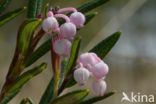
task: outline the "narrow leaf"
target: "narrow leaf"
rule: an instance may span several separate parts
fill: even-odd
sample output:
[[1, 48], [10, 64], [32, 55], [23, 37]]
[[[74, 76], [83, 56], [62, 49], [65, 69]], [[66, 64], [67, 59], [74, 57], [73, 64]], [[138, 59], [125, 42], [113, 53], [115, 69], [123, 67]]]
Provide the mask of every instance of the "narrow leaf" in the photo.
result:
[[42, 64], [24, 73], [20, 76], [19, 76], [15, 82], [16, 83], [14, 83], [11, 85], [9, 86], [11, 86], [8, 90], [4, 96], [5, 96], [2, 102], [0, 103], [3, 104], [7, 104], [13, 97], [17, 95], [20, 90], [23, 86], [25, 84], [31, 79], [35, 76], [42, 72], [45, 68], [46, 68], [47, 64], [43, 63]]
[[70, 52], [70, 56], [68, 61], [69, 62], [65, 64], [67, 64], [66, 67], [65, 66], [63, 70], [62, 68], [63, 72], [61, 74], [60, 85], [59, 83], [60, 88], [59, 89], [59, 93], [62, 92], [63, 88], [64, 90], [64, 84], [62, 87], [62, 83], [64, 83], [64, 80], [67, 75], [68, 77], [68, 75], [72, 70], [73, 69], [77, 59], [79, 51], [81, 40], [82, 39], [78, 36], [76, 37], [75, 38], [72, 43], [71, 51]]
[[103, 100], [113, 95], [115, 93], [113, 92], [108, 92], [110, 93], [106, 93], [104, 96], [98, 97], [94, 97], [87, 100], [83, 101], [80, 103], [78, 104], [93, 104], [101, 100]]
[[19, 51], [24, 54], [26, 53], [31, 43], [31, 39], [32, 39], [34, 33], [38, 27], [41, 23], [41, 20], [39, 19], [33, 19], [25, 21], [19, 30], [18, 35], [18, 45], [17, 43]]
[[47, 3], [44, 7], [43, 9], [44, 17], [48, 16], [47, 15], [47, 13], [49, 9], [49, 3]]
[[48, 104], [51, 100], [53, 97], [53, 90], [54, 84], [53, 86], [54, 81], [53, 78], [52, 78], [49, 83], [43, 95], [42, 96], [42, 97], [39, 104]]
[[9, 12], [5, 14], [0, 17], [0, 26], [1, 26], [13, 19], [17, 16], [24, 12], [26, 9], [26, 7], [22, 7], [24, 8], [20, 8], [13, 11]]
[[14, 81], [17, 77], [22, 71], [23, 70], [25, 65], [24, 64], [25, 60], [27, 55], [29, 55], [28, 49], [30, 51], [29, 49], [31, 44], [32, 36], [33, 38], [34, 33], [38, 27], [40, 25], [41, 21], [40, 19], [32, 19], [24, 21], [22, 25], [20, 27], [18, 33], [16, 47], [15, 53], [10, 67], [9, 70], [8, 75], [7, 73], [7, 78], [13, 81], [13, 79]]
[[71, 49], [70, 56], [67, 66], [65, 74], [66, 75], [72, 70], [76, 62], [76, 60], [78, 56], [79, 48], [80, 48], [81, 38], [80, 37], [76, 37], [73, 42], [72, 45]]
[[6, 94], [4, 98], [3, 99], [0, 104], [6, 104], [20, 92], [18, 91], [14, 91], [16, 92], [12, 92], [11, 94]]
[[37, 6], [38, 0], [30, 0], [28, 1], [28, 5], [27, 18], [29, 19], [36, 18], [37, 8]]
[[19, 103], [22, 104], [33, 104], [33, 101], [29, 98], [25, 98]]
[[90, 13], [86, 15], [86, 20], [85, 25], [89, 23], [98, 13], [96, 12], [92, 13]]
[[100, 6], [109, 1], [110, 0], [93, 0], [91, 1], [90, 1], [84, 4], [78, 8], [79, 11], [83, 13], [85, 13], [92, 10], [93, 9], [94, 9]]
[[76, 63], [79, 51], [81, 40], [82, 39], [78, 36], [77, 36], [72, 43], [72, 45], [69, 59], [67, 65], [67, 66], [64, 70], [64, 71], [61, 76], [61, 81], [59, 85], [61, 86], [59, 90], [59, 93], [62, 92], [63, 88], [64, 90], [64, 85], [62, 87], [62, 82], [64, 84], [64, 79], [67, 75], [68, 77], [68, 75], [72, 70], [74, 67]]
[[89, 90], [77, 90], [79, 91], [74, 91], [64, 95], [55, 99], [51, 104], [77, 104], [83, 100], [89, 93]]
[[65, 88], [67, 88], [71, 87], [77, 83], [74, 79], [73, 77], [73, 75], [70, 80], [66, 83], [65, 84]]
[[18, 77], [16, 81], [9, 90], [8, 93], [12, 93], [13, 92], [21, 89], [25, 83], [26, 83], [32, 78], [40, 73], [45, 69], [46, 69], [47, 65], [46, 63], [43, 63], [38, 66], [22, 74], [22, 75]]
[[43, 4], [43, 0], [38, 0], [37, 4], [36, 15], [37, 16], [41, 14]]
[[12, 61], [12, 63], [9, 69], [9, 71], [7, 75], [7, 79], [8, 78], [12, 80], [15, 80], [17, 77], [21, 72], [24, 68], [25, 64], [24, 66], [25, 59], [28, 54], [28, 52], [31, 42], [33, 35], [37, 27], [38, 27], [41, 22], [41, 20], [39, 19], [34, 19], [32, 20], [26, 20], [21, 26], [18, 32], [17, 42], [16, 46], [15, 55]]
[[113, 47], [116, 43], [120, 37], [121, 33], [119, 32], [117, 32], [113, 34], [105, 39], [99, 43], [94, 47], [89, 51], [91, 52], [93, 52], [96, 53], [102, 60], [107, 54]]
[[62, 83], [63, 83], [65, 75], [64, 77], [64, 75], [66, 71], [66, 68], [68, 63], [69, 62], [65, 59], [61, 61], [61, 68], [60, 81], [59, 87], [61, 87]]
[[0, 3], [0, 14], [1, 14], [11, 1], [12, 0], [1, 0]]
[[51, 39], [49, 39], [41, 45], [38, 49], [33, 52], [31, 56], [30, 56], [26, 62], [26, 67], [30, 66], [31, 65], [41, 57], [47, 53], [50, 49], [51, 45]]

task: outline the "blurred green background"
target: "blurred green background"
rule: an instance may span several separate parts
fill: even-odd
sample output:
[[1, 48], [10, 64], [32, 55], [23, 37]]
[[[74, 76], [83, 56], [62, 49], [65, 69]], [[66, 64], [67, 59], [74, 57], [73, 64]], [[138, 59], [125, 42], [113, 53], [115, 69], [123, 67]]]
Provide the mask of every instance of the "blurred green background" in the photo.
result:
[[[121, 102], [122, 92], [126, 92], [128, 95], [132, 92], [136, 93], [147, 94], [147, 95], [152, 94], [156, 96], [156, 50], [156, 0], [112, 0], [94, 11], [98, 11], [98, 15], [85, 27], [78, 33], [82, 35], [83, 39], [81, 47], [81, 52], [87, 51], [97, 43], [109, 35], [116, 31], [121, 31], [122, 33], [121, 38], [111, 52], [107, 56], [104, 60], [109, 66], [110, 70], [109, 74], [106, 79], [108, 86], [108, 91], [116, 91], [116, 94], [109, 98], [105, 100], [98, 103], [99, 104], [131, 104], [127, 102]], [[6, 24], [0, 28], [0, 89], [5, 80], [5, 75], [6, 75], [14, 52], [16, 40], [17, 31], [20, 25], [25, 18], [26, 13], [19, 16], [13, 20]], [[37, 104], [50, 79], [52, 75], [51, 67], [50, 62], [49, 53], [37, 61], [36, 65], [39, 63], [44, 61], [49, 62], [48, 69], [41, 74], [36, 77], [23, 87], [22, 91], [18, 95], [18, 96], [11, 101], [10, 104], [17, 104], [24, 97], [31, 97], [34, 101]], [[53, 6], [58, 5], [61, 7], [65, 7], [72, 6], [77, 7], [81, 4], [90, 0], [50, 0], [52, 5]], [[6, 12], [14, 9], [20, 7], [27, 5], [27, 0], [12, 0], [12, 2], [9, 6], [5, 11]], [[73, 90], [79, 86], [74, 86]], [[45, 37], [42, 41], [46, 39], [46, 35]], [[139, 102], [135, 104], [140, 104]]]

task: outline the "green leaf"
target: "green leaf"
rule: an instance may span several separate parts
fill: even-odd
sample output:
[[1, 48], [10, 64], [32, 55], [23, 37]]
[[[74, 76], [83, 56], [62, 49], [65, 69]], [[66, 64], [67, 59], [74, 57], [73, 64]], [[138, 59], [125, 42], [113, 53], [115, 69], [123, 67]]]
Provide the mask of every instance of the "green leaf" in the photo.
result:
[[37, 4], [36, 15], [37, 16], [41, 14], [43, 4], [43, 0], [38, 0]]
[[26, 20], [22, 25], [19, 30], [18, 35], [18, 45], [17, 43], [19, 51], [19, 52], [23, 54], [27, 53], [27, 51], [31, 43], [32, 38], [34, 33], [38, 27], [41, 23], [41, 20], [39, 19], [32, 19], [30, 20]]
[[53, 86], [54, 81], [53, 78], [52, 78], [49, 83], [43, 95], [42, 96], [42, 97], [39, 104], [47, 104], [52, 100], [53, 96], [53, 90], [54, 84]]
[[64, 77], [64, 75], [66, 71], [67, 63], [68, 65], [68, 60], [64, 59], [63, 59], [61, 63], [61, 68], [60, 81], [59, 87], [61, 87], [62, 84], [64, 80], [65, 75]]
[[13, 98], [17, 95], [19, 91], [15, 91], [15, 92], [10, 93], [12, 94], [7, 94], [0, 103], [1, 104], [6, 104]]
[[[63, 70], [61, 73], [60, 86], [61, 86], [64, 80], [64, 79], [72, 70], [73, 69], [77, 59], [79, 51], [81, 40], [81, 39], [79, 36], [75, 38], [72, 44], [70, 55], [68, 62], [67, 64], [67, 62], [63, 63], [64, 65], [62, 66], [64, 66], [62, 70]], [[61, 90], [65, 89], [63, 88], [61, 88]], [[64, 85], [62, 86], [64, 87]]]
[[38, 66], [24, 73], [20, 76], [19, 76], [15, 82], [9, 90], [8, 93], [12, 93], [13, 92], [21, 89], [25, 83], [26, 83], [35, 76], [42, 72], [45, 68], [46, 70], [47, 64], [45, 63], [43, 63]]
[[115, 93], [113, 92], [108, 92], [110, 93], [106, 93], [104, 96], [98, 97], [94, 97], [87, 100], [83, 101], [80, 103], [78, 104], [93, 104], [101, 100], [103, 100], [113, 95]]
[[102, 59], [106, 56], [109, 51], [111, 50], [118, 40], [120, 38], [121, 32], [117, 32], [113, 34], [105, 39], [99, 43], [94, 47], [90, 50], [90, 52], [94, 52], [95, 53]]
[[1, 14], [11, 1], [12, 0], [1, 0], [0, 3], [0, 14]]
[[13, 11], [9, 12], [5, 14], [0, 17], [0, 26], [1, 26], [13, 19], [17, 16], [24, 12], [26, 9], [26, 7], [22, 7], [24, 8], [20, 8]]
[[17, 95], [20, 90], [23, 86], [25, 84], [31, 79], [35, 76], [42, 72], [47, 66], [47, 64], [43, 63], [42, 64], [24, 73], [20, 76], [18, 77], [14, 83], [10, 85], [12, 87], [9, 87], [9, 88], [6, 92], [4, 96], [5, 96], [2, 102], [1, 103], [1, 104], [5, 104], [10, 101], [13, 97]]
[[22, 71], [24, 70], [25, 66], [25, 60], [29, 54], [28, 50], [29, 51], [31, 50], [29, 50], [31, 43], [31, 41], [35, 31], [36, 31], [36, 28], [40, 25], [41, 21], [40, 19], [34, 19], [32, 20], [26, 20], [21, 26], [18, 32], [18, 34], [16, 46], [15, 54], [11, 65], [9, 69], [9, 71], [7, 75], [7, 78], [13, 80], [15, 80]]
[[73, 76], [73, 71], [71, 71], [70, 74], [68, 74], [65, 78], [65, 75], [61, 76], [61, 82], [59, 84], [59, 88], [58, 92], [59, 94], [62, 93], [63, 90], [67, 88], [71, 87], [77, 83], [74, 79]]
[[27, 14], [27, 18], [30, 19], [36, 18], [37, 11], [37, 7], [38, 3], [39, 0], [29, 0], [28, 3], [28, 9]]
[[42, 44], [38, 49], [37, 47], [37, 51], [36, 49], [28, 59], [26, 62], [26, 67], [30, 66], [31, 65], [36, 61], [50, 50], [51, 44], [51, 39], [48, 39], [47, 41]]
[[94, 0], [90, 1], [82, 5], [78, 8], [78, 12], [79, 11], [83, 13], [85, 13], [92, 10], [93, 9], [94, 9], [100, 6], [109, 1], [110, 0]]
[[73, 77], [73, 75], [69, 81], [66, 82], [68, 83], [65, 83], [65, 88], [67, 88], [71, 87], [77, 83], [74, 79]]
[[89, 23], [98, 13], [96, 12], [92, 13], [90, 13], [85, 16], [86, 18], [86, 20], [85, 25]]
[[44, 17], [48, 16], [47, 15], [47, 13], [49, 9], [49, 3], [47, 3], [44, 7], [43, 9]]
[[[64, 78], [66, 81], [68, 79], [65, 79], [66, 75], [67, 77], [68, 75], [72, 70], [73, 69], [77, 59], [79, 51], [81, 40], [82, 39], [78, 36], [77, 36], [72, 43], [71, 52], [69, 53], [71, 53], [69, 58], [68, 63], [65, 63], [68, 65], [64, 65], [66, 66], [62, 69], [63, 71], [61, 73], [61, 77], [59, 85], [60, 86], [59, 91], [60, 94], [62, 91], [65, 87], [64, 85], [66, 85], [66, 82], [64, 82]], [[61, 85], [64, 84], [63, 86]]]
[[85, 89], [86, 90], [82, 90], [74, 91], [59, 97], [54, 100], [51, 104], [77, 104], [83, 100], [89, 93], [89, 90]]
[[72, 43], [71, 52], [70, 51], [70, 56], [67, 66], [65, 73], [66, 76], [73, 68], [76, 62], [76, 60], [78, 56], [80, 46], [81, 40], [82, 39], [78, 36], [79, 37], [76, 37]]
[[33, 101], [29, 98], [25, 98], [19, 103], [22, 104], [33, 104]]

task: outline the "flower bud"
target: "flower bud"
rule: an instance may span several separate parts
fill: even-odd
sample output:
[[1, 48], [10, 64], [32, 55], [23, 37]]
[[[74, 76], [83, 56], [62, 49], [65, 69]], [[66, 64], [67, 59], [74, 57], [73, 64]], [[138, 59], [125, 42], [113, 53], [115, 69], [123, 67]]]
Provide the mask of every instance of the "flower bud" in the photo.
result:
[[94, 78], [101, 79], [104, 77], [105, 77], [109, 70], [108, 65], [106, 64], [102, 61], [98, 63], [93, 66], [91, 70], [93, 75], [96, 77]]
[[42, 25], [43, 30], [47, 33], [50, 33], [54, 31], [54, 33], [57, 29], [58, 31], [59, 26], [58, 21], [55, 19], [57, 18], [55, 18], [51, 16], [52, 17], [48, 17], [45, 19], [44, 20], [42, 24]]
[[82, 67], [79, 68], [74, 71], [74, 78], [76, 82], [80, 85], [84, 85], [87, 81], [90, 75], [90, 73], [86, 68]]
[[47, 18], [48, 17], [54, 16], [53, 12], [51, 11], [50, 10], [47, 14]]
[[103, 80], [95, 80], [92, 84], [92, 90], [96, 97], [97, 96], [103, 96], [105, 94], [106, 88], [107, 86], [105, 81]]
[[78, 59], [78, 63], [82, 63], [84, 67], [87, 67], [90, 71], [91, 69], [91, 67], [96, 64], [100, 62], [102, 60], [94, 53], [84, 53], [80, 55]]
[[80, 28], [84, 26], [85, 20], [85, 16], [80, 12], [75, 12], [71, 14], [70, 17], [71, 22], [76, 25], [77, 28]]
[[70, 38], [69, 39], [75, 36], [76, 34], [76, 27], [73, 23], [69, 22], [67, 22], [63, 24], [60, 26], [60, 32], [62, 36], [62, 37], [66, 38]]
[[53, 45], [54, 52], [61, 56], [67, 56], [67, 58], [70, 54], [71, 46], [71, 42], [69, 40], [65, 39], [58, 39], [57, 41], [56, 39]]
[[57, 11], [60, 15], [61, 14], [72, 12], [77, 12], [77, 9], [72, 7], [67, 7], [65, 8], [60, 9]]

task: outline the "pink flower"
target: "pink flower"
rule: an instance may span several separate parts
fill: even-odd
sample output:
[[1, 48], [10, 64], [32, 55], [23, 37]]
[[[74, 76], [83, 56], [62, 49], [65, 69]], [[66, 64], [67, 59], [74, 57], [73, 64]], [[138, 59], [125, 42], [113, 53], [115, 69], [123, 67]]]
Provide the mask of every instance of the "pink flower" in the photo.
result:
[[74, 78], [76, 82], [80, 85], [84, 85], [87, 81], [90, 75], [90, 73], [86, 68], [82, 67], [79, 68], [74, 71]]
[[84, 26], [85, 20], [86, 20], [84, 15], [80, 12], [75, 12], [71, 14], [70, 17], [71, 22], [76, 25], [77, 28], [80, 28]]
[[100, 62], [96, 64], [92, 67], [91, 71], [93, 75], [94, 76], [96, 77], [94, 78], [101, 79], [104, 77], [105, 77], [109, 70], [108, 65], [103, 62], [102, 60], [101, 62]]
[[97, 96], [103, 96], [105, 94], [106, 88], [107, 86], [105, 81], [103, 80], [95, 80], [92, 84], [92, 90], [96, 97]]
[[69, 40], [65, 39], [57, 39], [56, 41], [55, 39], [53, 46], [54, 52], [61, 56], [63, 56], [68, 57], [70, 54], [71, 46], [71, 42]]
[[[63, 14], [55, 14], [54, 16], [57, 18], [62, 18], [67, 22], [63, 24], [60, 26], [60, 33], [61, 37], [69, 39], [72, 39], [76, 34], [76, 30], [77, 32], [76, 27], [72, 22], [71, 24], [69, 17]], [[63, 12], [65, 10], [63, 9], [59, 11]]]
[[80, 55], [77, 62], [80, 63], [82, 63], [84, 67], [85, 67], [91, 71], [93, 65], [94, 65], [100, 62], [102, 60], [94, 53], [90, 53], [86, 52], [88, 53], [84, 53]]
[[55, 14], [54, 17], [57, 18], [61, 18], [65, 20], [66, 22], [70, 22], [70, 21], [69, 17], [63, 14]]
[[63, 8], [58, 10], [58, 14], [59, 13], [63, 14], [61, 13], [66, 13], [69, 12], [67, 13], [72, 12], [77, 12], [77, 9], [76, 9], [72, 7], [66, 7], [68, 8]]
[[42, 26], [43, 30], [47, 33], [51, 33], [56, 31], [57, 29], [58, 31], [59, 25], [56, 19], [57, 18], [55, 18], [51, 16], [52, 17], [47, 17], [47, 18], [43, 20]]
[[47, 17], [53, 17], [54, 15], [52, 11], [50, 11], [47, 13]]
[[106, 90], [106, 82], [104, 80], [106, 77], [107, 72], [108, 74], [109, 69], [107, 65], [107, 64], [104, 63], [96, 54], [91, 52], [86, 52], [88, 53], [84, 53], [79, 56], [77, 62], [78, 65], [75, 67], [80, 67], [80, 68], [74, 71], [74, 79], [81, 85], [82, 85], [87, 82], [88, 78], [88, 72], [90, 73], [90, 77], [91, 75], [94, 79], [93, 84], [92, 82], [92, 87], [93, 93], [97, 96], [103, 96]]
[[63, 24], [60, 26], [60, 33], [62, 36], [63, 37], [69, 39], [70, 39], [76, 35], [76, 30], [77, 32], [76, 27], [73, 23], [69, 22], [67, 22]]

